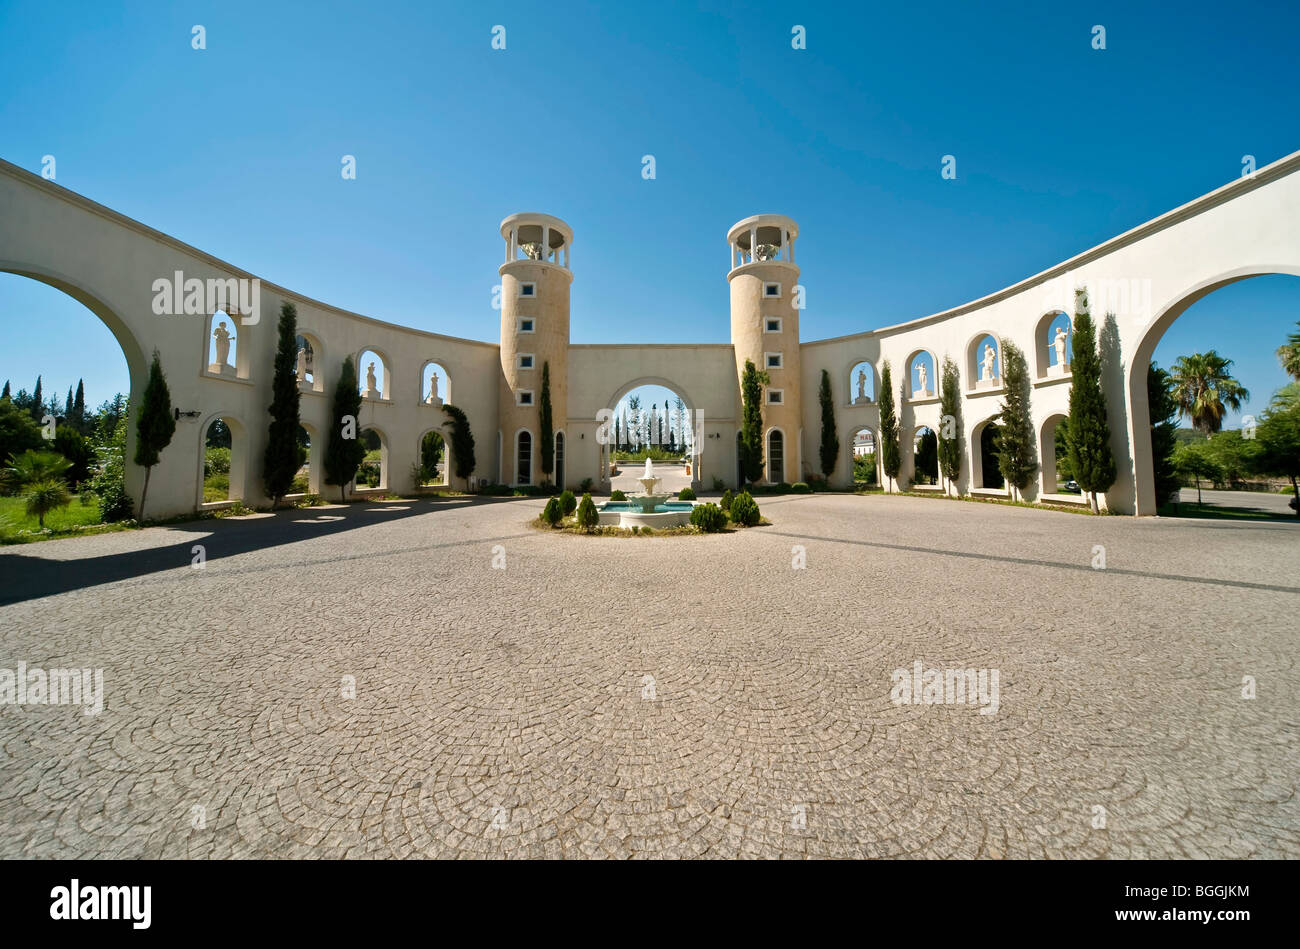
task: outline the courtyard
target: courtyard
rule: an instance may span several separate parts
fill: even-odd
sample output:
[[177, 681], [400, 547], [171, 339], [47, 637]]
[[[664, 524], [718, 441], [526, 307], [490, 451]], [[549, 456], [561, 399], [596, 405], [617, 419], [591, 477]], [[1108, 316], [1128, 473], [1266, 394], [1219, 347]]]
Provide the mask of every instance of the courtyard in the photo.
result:
[[[85, 857], [1288, 857], [1300, 856], [1300, 802], [1297, 798], [1296, 528], [1288, 524], [1095, 517], [933, 499], [817, 495], [759, 499], [772, 526], [719, 535], [623, 538], [548, 535], [528, 526], [543, 504], [535, 499], [419, 500], [300, 510], [34, 544], [0, 551], [2, 666], [103, 668], [104, 712], [35, 705], [0, 708], [0, 857]], [[894, 704], [891, 671], [927, 667], [998, 670], [1001, 692], [995, 715], [965, 704]], [[1242, 698], [1243, 675], [1257, 682], [1257, 698]]]

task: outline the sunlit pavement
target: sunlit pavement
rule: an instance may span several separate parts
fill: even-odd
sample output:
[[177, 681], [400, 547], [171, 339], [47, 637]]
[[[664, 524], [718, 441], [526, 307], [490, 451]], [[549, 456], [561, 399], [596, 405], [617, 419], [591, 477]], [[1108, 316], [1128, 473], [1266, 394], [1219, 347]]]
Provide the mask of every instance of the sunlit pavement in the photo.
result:
[[[1093, 517], [933, 499], [838, 496], [758, 498], [773, 526], [724, 535], [632, 538], [549, 535], [526, 526], [543, 505], [537, 499], [377, 503], [56, 541], [0, 550], [0, 668], [103, 668], [104, 711], [45, 705], [0, 705], [0, 856], [82, 857], [383, 856], [642, 856], [1223, 857], [1300, 855], [1300, 802], [1297, 798], [1297, 530], [1290, 524]], [[895, 704], [891, 672], [920, 668], [997, 673], [996, 704]]]

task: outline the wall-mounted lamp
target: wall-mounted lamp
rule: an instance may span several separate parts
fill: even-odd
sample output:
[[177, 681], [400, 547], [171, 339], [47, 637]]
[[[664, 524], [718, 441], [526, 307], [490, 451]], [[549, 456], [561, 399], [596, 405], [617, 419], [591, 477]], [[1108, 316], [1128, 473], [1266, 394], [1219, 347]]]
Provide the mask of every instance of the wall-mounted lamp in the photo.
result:
[[174, 408], [174, 420], [178, 420], [183, 417], [189, 419], [194, 419], [200, 416], [200, 411], [191, 411], [183, 412], [178, 408]]

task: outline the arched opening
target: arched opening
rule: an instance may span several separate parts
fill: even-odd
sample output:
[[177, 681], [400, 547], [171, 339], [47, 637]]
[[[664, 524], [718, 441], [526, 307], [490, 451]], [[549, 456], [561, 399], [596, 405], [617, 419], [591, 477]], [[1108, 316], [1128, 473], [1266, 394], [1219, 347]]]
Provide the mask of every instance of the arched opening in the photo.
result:
[[1045, 494], [1077, 493], [1069, 490], [1065, 485], [1072, 479], [1065, 442], [1065, 436], [1068, 425], [1068, 418], [1063, 412], [1052, 415], [1044, 421], [1040, 430], [1039, 443], [1040, 474], [1041, 492]]
[[391, 400], [392, 382], [389, 361], [385, 355], [375, 349], [364, 349], [357, 354], [358, 385], [363, 399], [382, 401]]
[[[1148, 367], [1153, 360], [1164, 370], [1174, 375], [1180, 358], [1188, 359], [1184, 367], [1195, 366], [1191, 357], [1213, 353], [1232, 362], [1223, 373], [1241, 383], [1249, 394], [1236, 409], [1225, 403], [1218, 431], [1207, 438], [1205, 428], [1198, 428], [1193, 413], [1175, 416], [1179, 441], [1215, 443], [1208, 451], [1230, 467], [1245, 460], [1252, 447], [1244, 432], [1251, 431], [1277, 391], [1290, 381], [1276, 352], [1296, 330], [1300, 304], [1300, 265], [1244, 268], [1229, 271], [1190, 288], [1149, 322], [1129, 358], [1122, 362], [1129, 410], [1128, 427], [1132, 458], [1116, 457], [1122, 473], [1131, 460], [1134, 482], [1118, 481], [1107, 497], [1107, 506], [1144, 515], [1157, 513], [1156, 474], [1148, 393]], [[1258, 498], [1235, 491], [1212, 495], [1211, 503], [1247, 507], [1260, 505]], [[1260, 470], [1251, 475], [1250, 487], [1259, 491], [1287, 483]], [[1115, 389], [1120, 388], [1118, 380], [1108, 379]], [[1105, 346], [1104, 328], [1098, 330]]]
[[1073, 328], [1071, 318], [1062, 310], [1056, 310], [1043, 315], [1038, 322], [1035, 332], [1035, 349], [1037, 364], [1037, 377], [1041, 379], [1051, 377], [1068, 375]]
[[937, 389], [936, 372], [936, 362], [933, 354], [925, 350], [918, 350], [911, 355], [907, 362], [907, 370], [910, 381], [909, 388], [912, 400], [921, 400], [934, 398]]
[[390, 484], [389, 475], [389, 454], [388, 439], [385, 433], [374, 427], [364, 428], [359, 436], [367, 450], [353, 483], [357, 489], [374, 489], [387, 490]]
[[736, 490], [739, 491], [743, 489], [746, 483], [746, 479], [743, 454], [743, 430], [737, 430], [735, 439], [736, 457]]
[[783, 431], [777, 427], [769, 431], [767, 438], [766, 480], [773, 485], [786, 483], [785, 470], [785, 440]]
[[531, 432], [527, 430], [521, 430], [516, 433], [516, 449], [515, 453], [516, 461], [515, 485], [525, 486], [533, 484], [533, 469], [532, 448], [533, 440]]
[[852, 365], [849, 372], [849, 384], [847, 390], [850, 394], [849, 405], [867, 405], [875, 402], [877, 385], [874, 366], [869, 360], [859, 360]]
[[558, 490], [563, 490], [565, 485], [565, 437], [563, 431], [559, 431], [554, 434], [554, 483]]
[[917, 485], [936, 485], [938, 481], [938, 443], [936, 433], [927, 426], [921, 426], [915, 432], [912, 445], [913, 455], [913, 465], [912, 484]]
[[243, 500], [246, 496], [249, 468], [247, 431], [244, 425], [230, 413], [215, 413], [201, 427], [200, 476], [200, 493], [197, 504], [201, 507], [210, 507]]
[[[5, 414], [30, 419], [30, 425], [0, 424], [0, 470], [27, 449], [58, 451], [74, 464], [63, 477], [71, 490], [93, 479], [110, 449], [97, 453], [95, 445], [107, 445], [115, 430], [125, 432], [127, 444], [123, 489], [132, 506], [138, 505], [143, 471], [132, 463], [135, 440], [134, 426], [127, 421], [128, 397], [134, 386], [143, 387], [149, 367], [134, 337], [110, 309], [86, 292], [69, 283], [0, 261], [0, 320], [5, 340], [0, 349], [0, 380], [8, 391], [10, 405]], [[46, 518], [46, 524], [84, 525], [100, 522], [98, 497], [75, 491], [69, 504]], [[0, 520], [24, 530], [38, 528], [38, 517], [27, 517], [22, 485], [10, 482], [9, 487], [0, 486], [0, 497]], [[157, 470], [146, 513], [155, 514], [163, 491], [157, 488]], [[53, 445], [43, 439], [47, 414], [56, 424]], [[183, 501], [188, 507], [191, 489], [186, 483]], [[110, 516], [124, 517], [131, 513], [122, 507]], [[164, 362], [164, 371], [178, 369]]]
[[1001, 350], [1000, 341], [992, 334], [986, 332], [978, 334], [968, 342], [966, 360], [967, 379], [975, 381], [972, 387], [968, 382], [968, 389], [995, 389], [1001, 387], [1001, 375], [1000, 368]]
[[996, 415], [975, 427], [972, 435], [971, 458], [971, 484], [973, 489], [992, 490], [1001, 490], [1005, 488], [1005, 482], [998, 468], [997, 436], [999, 429], [995, 421]]
[[847, 440], [851, 447], [852, 471], [851, 481], [855, 486], [866, 487], [874, 487], [880, 484], [879, 465], [875, 434], [870, 428], [862, 427], [851, 432]]
[[422, 404], [439, 408], [442, 404], [454, 404], [452, 399], [450, 375], [441, 363], [433, 360], [428, 360], [421, 369], [419, 399]]
[[250, 356], [252, 348], [246, 340], [242, 339], [251, 329], [223, 311], [218, 311], [209, 318], [208, 346], [208, 360], [205, 374], [226, 378], [250, 379]]
[[630, 466], [651, 459], [662, 480], [663, 490], [674, 490], [700, 483], [704, 444], [697, 436], [695, 403], [683, 388], [670, 380], [658, 377], [641, 377], [622, 386], [605, 402], [613, 414], [612, 459], [620, 474], [617, 479], [611, 479], [610, 486], [628, 492], [641, 490], [635, 482], [627, 480], [633, 473]]
[[324, 349], [317, 334], [301, 330], [297, 337], [298, 354], [296, 368], [296, 373], [300, 387], [305, 391], [324, 392], [325, 382], [323, 369], [324, 363]]
[[414, 481], [416, 487], [450, 485], [450, 444], [445, 438], [441, 428], [431, 428], [424, 432], [419, 439]]

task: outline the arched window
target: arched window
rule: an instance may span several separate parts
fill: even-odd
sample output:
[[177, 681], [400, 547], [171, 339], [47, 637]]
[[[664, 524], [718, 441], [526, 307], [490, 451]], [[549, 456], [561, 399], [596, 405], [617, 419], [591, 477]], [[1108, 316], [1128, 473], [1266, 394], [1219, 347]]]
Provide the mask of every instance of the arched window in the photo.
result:
[[912, 354], [908, 361], [908, 370], [910, 382], [908, 390], [913, 400], [917, 400], [933, 398], [938, 389], [936, 377], [936, 363], [933, 355], [926, 350], [920, 350]]
[[768, 466], [767, 481], [773, 485], [785, 482], [784, 441], [783, 433], [778, 429], [773, 429], [768, 435]]
[[851, 367], [849, 377], [849, 404], [869, 404], [874, 402], [876, 386], [874, 366], [868, 361], [863, 360], [856, 363]]
[[967, 353], [967, 389], [997, 389], [1002, 385], [1001, 376], [1001, 360], [1000, 343], [996, 337], [988, 333], [981, 333], [971, 340]]
[[555, 435], [554, 462], [555, 472], [554, 470], [555, 484], [558, 489], [563, 490], [565, 482], [565, 437], [563, 432], [557, 432]]
[[393, 392], [389, 360], [381, 353], [372, 349], [364, 349], [358, 355], [357, 365], [358, 385], [363, 398], [375, 400], [390, 400]]
[[208, 358], [206, 369], [207, 374], [228, 378], [249, 379], [249, 354], [251, 350], [243, 338], [251, 329], [222, 311], [218, 311], [210, 318], [207, 342]]
[[532, 437], [530, 432], [522, 429], [517, 435], [517, 449], [516, 453], [517, 469], [517, 476], [516, 483], [520, 485], [530, 485], [532, 481]]

